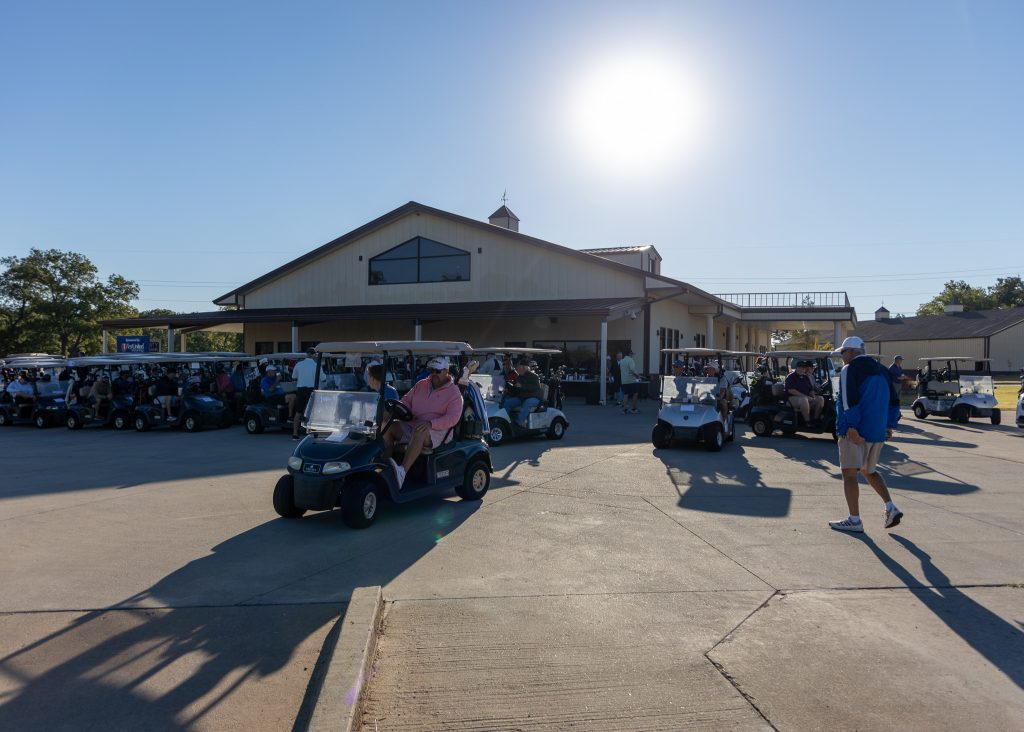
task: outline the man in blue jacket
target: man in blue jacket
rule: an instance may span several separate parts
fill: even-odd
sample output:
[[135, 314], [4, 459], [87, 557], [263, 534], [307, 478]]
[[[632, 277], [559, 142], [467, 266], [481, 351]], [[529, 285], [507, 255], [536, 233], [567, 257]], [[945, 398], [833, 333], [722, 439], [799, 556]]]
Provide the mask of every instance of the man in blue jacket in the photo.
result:
[[891, 437], [900, 417], [899, 397], [894, 388], [890, 372], [875, 359], [865, 354], [865, 346], [861, 337], [847, 337], [836, 352], [845, 364], [841, 372], [839, 394], [837, 400], [837, 426], [840, 466], [849, 513], [847, 518], [828, 523], [833, 530], [861, 533], [865, 530], [859, 514], [859, 494], [858, 473], [863, 473], [868, 482], [885, 502], [885, 528], [891, 528], [899, 524], [903, 514], [892, 501], [884, 479], [876, 470], [878, 458], [884, 441]]

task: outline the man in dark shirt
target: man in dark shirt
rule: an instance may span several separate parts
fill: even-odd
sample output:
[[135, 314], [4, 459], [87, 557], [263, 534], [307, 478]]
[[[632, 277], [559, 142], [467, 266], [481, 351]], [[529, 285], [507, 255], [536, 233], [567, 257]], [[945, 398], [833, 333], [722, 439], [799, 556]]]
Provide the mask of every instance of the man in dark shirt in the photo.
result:
[[511, 416], [512, 410], [519, 408], [519, 419], [520, 427], [528, 428], [528, 418], [531, 411], [539, 405], [543, 396], [543, 391], [538, 376], [530, 370], [528, 361], [520, 360], [515, 366], [516, 374], [515, 384], [507, 386], [505, 390], [504, 406]]
[[902, 388], [904, 377], [904, 371], [902, 367], [903, 356], [897, 354], [894, 358], [893, 362], [889, 367], [889, 371], [892, 377], [893, 383], [898, 393]]
[[803, 360], [797, 362], [794, 371], [787, 376], [784, 383], [784, 388], [790, 402], [803, 418], [805, 423], [818, 420], [824, 407], [824, 399], [815, 393], [815, 385], [809, 374], [814, 365], [809, 361]]

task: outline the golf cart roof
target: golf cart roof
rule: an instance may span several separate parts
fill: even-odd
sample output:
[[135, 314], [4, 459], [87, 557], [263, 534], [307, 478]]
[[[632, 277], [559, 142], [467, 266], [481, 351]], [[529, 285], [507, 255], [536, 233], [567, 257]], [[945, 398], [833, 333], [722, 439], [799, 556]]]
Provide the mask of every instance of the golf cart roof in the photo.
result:
[[64, 358], [60, 357], [44, 355], [38, 356], [32, 356], [18, 355], [0, 361], [0, 365], [10, 368], [53, 368], [66, 366], [67, 362]]
[[116, 367], [129, 366], [135, 364], [152, 363], [153, 359], [147, 357], [143, 354], [135, 354], [137, 358], [112, 357], [108, 355], [85, 356], [68, 360], [68, 366], [77, 368], [79, 367], [112, 366]]
[[661, 353], [679, 354], [683, 354], [700, 357], [706, 356], [707, 357], [728, 356], [745, 355], [740, 352], [734, 352], [726, 349], [700, 348], [692, 347], [690, 348], [671, 348], [661, 349]]
[[812, 350], [788, 350], [784, 351], [769, 351], [762, 355], [767, 357], [788, 358], [801, 358], [805, 359], [830, 358], [834, 355], [832, 351], [828, 350], [822, 350], [818, 351]]
[[532, 355], [547, 355], [562, 354], [561, 350], [557, 349], [522, 347], [484, 347], [478, 348], [474, 347], [472, 352], [487, 354], [503, 354], [510, 353]]
[[328, 342], [317, 345], [316, 350], [321, 353], [372, 353], [393, 352], [409, 352], [419, 354], [442, 355], [456, 355], [469, 352], [473, 350], [469, 344], [464, 342], [440, 341], [365, 341], [361, 342]]
[[987, 362], [992, 360], [988, 358], [978, 358], [966, 356], [935, 356], [933, 357], [925, 357], [917, 359], [920, 361], [948, 361], [971, 362]]

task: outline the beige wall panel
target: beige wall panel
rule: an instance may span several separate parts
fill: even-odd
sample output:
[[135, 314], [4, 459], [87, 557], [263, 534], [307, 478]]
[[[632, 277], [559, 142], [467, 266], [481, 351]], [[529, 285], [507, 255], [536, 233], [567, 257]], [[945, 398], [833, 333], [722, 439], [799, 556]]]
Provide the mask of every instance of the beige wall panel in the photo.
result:
[[930, 340], [867, 342], [866, 347], [869, 353], [879, 353], [885, 357], [884, 362], [888, 364], [893, 356], [898, 354], [905, 356], [904, 369], [914, 370], [919, 368], [919, 358], [930, 356], [968, 356], [980, 358], [984, 356], [984, 341], [980, 337], [970, 339], [936, 339]]
[[1024, 322], [990, 337], [990, 355], [993, 371], [1002, 371], [1017, 372], [1024, 367]]
[[[493, 233], [425, 214], [409, 216], [312, 262], [246, 295], [246, 308], [358, 305], [427, 302], [575, 299], [599, 297], [633, 297], [644, 295], [639, 276], [582, 261], [575, 257], [510, 239], [497, 232]], [[369, 286], [368, 281], [369, 259], [417, 235], [421, 235], [469, 252], [471, 256], [471, 279], [467, 282]]]

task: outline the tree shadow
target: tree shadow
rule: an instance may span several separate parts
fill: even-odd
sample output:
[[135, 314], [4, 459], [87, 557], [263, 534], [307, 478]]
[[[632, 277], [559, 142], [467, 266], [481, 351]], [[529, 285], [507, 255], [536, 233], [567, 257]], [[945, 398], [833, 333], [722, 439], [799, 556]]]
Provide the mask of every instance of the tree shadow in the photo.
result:
[[[0, 730], [94, 729], [186, 729], [208, 716], [246, 684], [256, 684], [287, 666], [298, 648], [334, 620], [355, 586], [384, 585], [426, 555], [446, 533], [454, 530], [479, 508], [480, 502], [456, 502], [439, 497], [382, 510], [377, 523], [365, 532], [344, 528], [337, 511], [320, 513], [298, 520], [274, 519], [219, 543], [209, 554], [174, 571], [147, 589], [113, 606], [79, 615], [67, 624], [0, 659], [0, 677], [7, 677], [9, 690], [0, 700]], [[303, 678], [287, 703], [247, 690], [244, 697], [251, 722], [268, 715], [297, 714], [307, 686]], [[24, 615], [30, 629], [54, 615], [32, 613]]]
[[907, 587], [914, 591], [914, 595], [955, 633], [1018, 686], [1024, 689], [1024, 631], [1003, 619], [953, 586], [949, 578], [933, 563], [930, 555], [910, 540], [898, 534], [888, 535], [920, 561], [927, 585], [920, 582], [903, 566], [880, 547], [866, 534], [851, 534], [869, 547], [885, 567]]
[[666, 474], [680, 496], [678, 506], [692, 510], [730, 515], [781, 518], [789, 514], [792, 493], [789, 489], [769, 486], [764, 483], [761, 473], [746, 457], [747, 448], [731, 442], [719, 453], [707, 453], [701, 445], [685, 445], [653, 450], [653, 455], [663, 463]]

